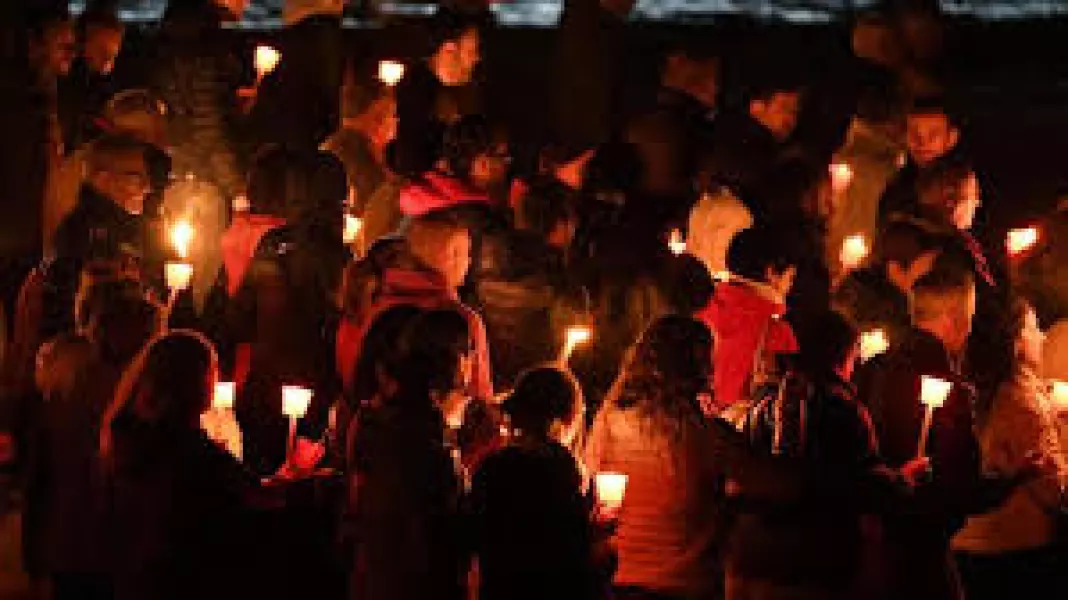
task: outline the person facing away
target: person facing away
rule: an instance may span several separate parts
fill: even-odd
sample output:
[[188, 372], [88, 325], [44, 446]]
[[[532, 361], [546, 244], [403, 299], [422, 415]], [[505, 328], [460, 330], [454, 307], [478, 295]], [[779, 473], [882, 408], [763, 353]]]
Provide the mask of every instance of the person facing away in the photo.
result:
[[472, 354], [466, 317], [454, 310], [434, 310], [417, 317], [402, 335], [402, 356], [390, 378], [397, 383], [393, 393], [378, 407], [361, 416], [358, 435], [353, 439], [351, 465], [357, 480], [350, 488], [348, 501], [356, 539], [355, 560], [350, 573], [349, 598], [384, 600], [458, 600], [464, 597], [467, 572], [461, 526], [460, 505], [464, 482], [457, 470], [457, 453], [445, 440], [445, 414], [463, 393], [471, 376]]
[[707, 307], [697, 313], [697, 317], [712, 330], [717, 339], [713, 361], [715, 365], [714, 373], [715, 405], [722, 410], [747, 399], [749, 391], [747, 387], [755, 367], [764, 356], [796, 352], [797, 343], [790, 325], [782, 318], [786, 311], [785, 300], [793, 285], [797, 262], [790, 258], [788, 249], [770, 228], [756, 227], [742, 231], [730, 243], [727, 259], [731, 276], [728, 282], [717, 287], [713, 298]]
[[249, 507], [262, 491], [256, 477], [201, 430], [200, 415], [210, 407], [217, 370], [213, 348], [200, 334], [178, 330], [155, 339], [128, 368], [118, 384], [114, 402], [105, 416], [101, 438], [101, 458], [108, 488], [110, 519], [110, 547], [116, 600], [152, 598], [223, 598], [239, 596], [255, 590], [246, 561], [253, 555], [261, 536], [249, 526]]
[[665, 316], [652, 323], [629, 352], [616, 381], [594, 421], [585, 452], [589, 473], [616, 472], [627, 476], [626, 490], [613, 539], [618, 555], [618, 566], [613, 579], [617, 598], [720, 598], [722, 593], [721, 551], [723, 546], [722, 499], [725, 481], [724, 447], [717, 431], [705, 421], [697, 397], [707, 393], [713, 341], [707, 328], [699, 322], [680, 316]]
[[405, 235], [405, 241], [382, 270], [378, 286], [377, 297], [366, 314], [342, 321], [338, 334], [338, 360], [342, 373], [346, 372], [358, 361], [359, 345], [365, 330], [376, 315], [390, 307], [400, 304], [409, 304], [425, 309], [455, 308], [468, 319], [471, 345], [474, 350], [474, 374], [469, 391], [471, 396], [480, 399], [489, 399], [493, 397], [490, 354], [485, 327], [479, 314], [461, 302], [458, 296], [458, 289], [465, 281], [471, 261], [471, 240], [466, 227], [443, 215], [432, 214], [412, 221]]
[[399, 173], [408, 177], [416, 177], [430, 170], [441, 155], [441, 140], [446, 127], [466, 115], [479, 113], [480, 92], [474, 80], [475, 70], [481, 59], [482, 24], [479, 19], [447, 9], [440, 9], [431, 22], [431, 48], [428, 58], [412, 66], [396, 89], [397, 114], [396, 163]]
[[123, 370], [155, 333], [157, 326], [156, 308], [145, 300], [139, 284], [128, 280], [106, 280], [93, 283], [80, 295], [79, 326], [76, 333], [59, 337], [42, 349], [38, 362], [38, 383], [43, 399], [42, 413], [35, 443], [33, 464], [27, 490], [29, 500], [24, 531], [29, 540], [27, 547], [38, 548], [56, 598], [106, 598], [111, 585], [104, 553], [100, 551], [106, 542], [104, 483], [98, 455], [101, 424]]
[[49, 284], [50, 296], [46, 301], [46, 312], [50, 315], [43, 327], [49, 335], [68, 330], [73, 318], [73, 301], [81, 268], [92, 260], [110, 260], [125, 257], [140, 259], [143, 254], [143, 206], [149, 187], [144, 144], [132, 138], [117, 136], [101, 138], [95, 142], [87, 163], [87, 175], [74, 208], [57, 227], [50, 255], [44, 264], [45, 276]]
[[99, 120], [107, 102], [117, 90], [113, 78], [115, 62], [123, 46], [125, 27], [114, 12], [102, 7], [90, 7], [77, 18], [77, 28], [79, 55], [73, 62], [70, 72], [59, 83], [59, 96], [60, 120], [63, 130], [65, 150], [69, 153], [84, 143], [98, 136], [100, 132]]
[[984, 471], [1011, 477], [1032, 468], [1034, 457], [1040, 457], [1040, 474], [1029, 482], [1016, 488], [1002, 505], [989, 513], [972, 516], [951, 541], [968, 598], [980, 600], [1006, 597], [1028, 585], [1040, 585], [1054, 596], [1062, 595], [1066, 592], [1063, 559], [1055, 548], [1057, 516], [1063, 501], [1063, 492], [1068, 474], [1068, 462], [1059, 438], [1055, 414], [1048, 387], [1040, 377], [1043, 349], [1043, 336], [1034, 309], [1017, 297], [1007, 318], [1009, 344], [1001, 384], [990, 404], [977, 406], [977, 424]]
[[507, 446], [486, 457], [474, 474], [469, 500], [474, 548], [478, 561], [479, 597], [487, 600], [517, 598], [541, 599], [548, 598], [596, 599], [600, 597], [593, 560], [591, 533], [591, 507], [583, 492], [585, 485], [576, 460], [569, 449], [582, 425], [583, 414], [581, 394], [577, 382], [572, 375], [552, 367], [536, 367], [521, 374], [512, 393], [502, 404], [512, 432]]
[[898, 468], [917, 456], [925, 409], [921, 401], [921, 376], [937, 377], [952, 384], [952, 389], [943, 406], [934, 410], [926, 451], [932, 466], [932, 481], [918, 489], [913, 499], [896, 504], [883, 518], [887, 598], [958, 598], [960, 589], [956, 571], [948, 555], [949, 540], [968, 514], [983, 511], [992, 500], [982, 484], [979, 445], [974, 433], [974, 388], [960, 375], [975, 312], [975, 283], [969, 271], [947, 264], [937, 266], [913, 285], [910, 301], [913, 329], [896, 341], [875, 369], [876, 373], [866, 378], [859, 395], [869, 404], [883, 456], [890, 467]]

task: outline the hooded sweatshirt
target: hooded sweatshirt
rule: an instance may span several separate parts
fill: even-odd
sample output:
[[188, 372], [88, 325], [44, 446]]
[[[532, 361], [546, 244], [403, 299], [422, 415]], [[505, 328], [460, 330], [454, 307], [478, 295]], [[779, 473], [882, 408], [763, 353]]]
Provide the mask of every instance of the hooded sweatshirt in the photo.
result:
[[487, 193], [474, 189], [459, 179], [434, 171], [423, 174], [421, 179], [410, 184], [401, 190], [400, 199], [401, 212], [406, 216], [411, 217], [422, 216], [435, 211], [470, 205], [490, 207], [492, 202]]
[[713, 358], [715, 403], [721, 409], [729, 407], [744, 399], [746, 394], [746, 385], [751, 375], [762, 338], [764, 354], [788, 354], [798, 351], [798, 345], [791, 327], [782, 317], [786, 307], [781, 301], [773, 299], [773, 294], [764, 285], [746, 282], [734, 282], [719, 286], [709, 305], [695, 316], [710, 328], [716, 338]]

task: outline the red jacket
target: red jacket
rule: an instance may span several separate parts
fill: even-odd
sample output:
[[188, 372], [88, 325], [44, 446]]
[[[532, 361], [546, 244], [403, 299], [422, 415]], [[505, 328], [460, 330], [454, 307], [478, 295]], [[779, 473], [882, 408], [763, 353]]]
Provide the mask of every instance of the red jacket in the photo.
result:
[[479, 205], [492, 206], [492, 201], [486, 193], [472, 188], [460, 180], [437, 172], [431, 171], [423, 175], [421, 180], [410, 183], [401, 190], [399, 199], [401, 211], [405, 216], [418, 217], [435, 211], [469, 205]]
[[714, 334], [714, 391], [716, 406], [726, 408], [744, 399], [760, 341], [764, 337], [764, 352], [771, 354], [788, 354], [798, 351], [798, 345], [791, 326], [780, 318], [785, 312], [785, 306], [767, 297], [754, 284], [732, 283], [718, 287], [710, 304], [695, 316], [707, 325]]
[[221, 240], [221, 246], [227, 281], [227, 293], [232, 297], [236, 294], [249, 264], [261, 239], [268, 231], [285, 224], [285, 220], [276, 216], [239, 213], [234, 215], [232, 224], [223, 234]]
[[474, 350], [474, 370], [470, 393], [472, 397], [484, 400], [492, 400], [493, 396], [489, 351], [484, 323], [479, 314], [459, 301], [455, 291], [448, 288], [441, 275], [433, 271], [401, 268], [386, 269], [382, 277], [379, 296], [366, 315], [349, 320], [343, 320], [339, 327], [337, 338], [337, 352], [338, 366], [346, 389], [351, 389], [353, 371], [358, 361], [364, 335], [377, 315], [394, 306], [409, 305], [428, 310], [452, 308], [460, 311], [467, 320], [470, 332], [471, 346]]

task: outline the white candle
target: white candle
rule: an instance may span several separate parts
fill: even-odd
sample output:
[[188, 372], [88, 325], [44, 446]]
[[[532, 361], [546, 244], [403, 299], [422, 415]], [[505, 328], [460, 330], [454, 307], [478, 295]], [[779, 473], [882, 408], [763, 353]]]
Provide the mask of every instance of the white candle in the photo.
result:
[[173, 247], [178, 258], [184, 259], [188, 258], [192, 241], [195, 236], [195, 230], [189, 222], [183, 219], [175, 222], [170, 231], [170, 240]]
[[866, 237], [862, 234], [856, 234], [846, 237], [843, 241], [840, 256], [840, 261], [844, 269], [848, 271], [855, 269], [861, 265], [870, 253], [870, 247]]
[[719, 282], [729, 282], [731, 278], [731, 275], [729, 271], [718, 271], [712, 275], [714, 281]]
[[399, 62], [390, 60], [384, 60], [379, 63], [378, 68], [378, 78], [380, 82], [389, 87], [395, 86], [403, 79], [405, 72], [405, 65]]
[[356, 242], [363, 225], [362, 219], [353, 215], [345, 214], [344, 218], [343, 239], [344, 243], [348, 245]]
[[189, 263], [170, 261], [165, 264], [165, 281], [168, 288], [173, 291], [181, 291], [189, 288], [193, 275], [193, 266]]
[[672, 254], [678, 256], [683, 254], [687, 250], [687, 245], [680, 230], [678, 229], [672, 229], [669, 235], [668, 243], [668, 247]]
[[235, 405], [236, 387], [234, 382], [217, 382], [214, 387], [213, 401], [212, 404], [213, 408], [220, 410], [232, 409]]
[[934, 409], [943, 407], [952, 389], [952, 383], [938, 378], [925, 375], [921, 377], [921, 402], [925, 409], [925, 413], [919, 439], [917, 457], [922, 457], [926, 455], [926, 450], [933, 419]]
[[874, 329], [874, 330], [863, 332], [860, 339], [861, 353], [861, 357], [865, 362], [873, 358], [886, 352], [889, 347], [889, 342], [886, 333], [883, 329]]
[[1051, 384], [1051, 397], [1054, 409], [1058, 411], [1068, 411], [1068, 382], [1055, 380]]
[[1006, 246], [1008, 253], [1011, 257], [1017, 257], [1031, 250], [1038, 244], [1040, 237], [1040, 232], [1038, 228], [1034, 227], [1027, 227], [1029, 228], [1013, 229], [1008, 232], [1006, 242]]
[[596, 498], [601, 508], [610, 515], [617, 514], [622, 507], [628, 480], [628, 475], [615, 472], [600, 472], [595, 475], [595, 488]]
[[569, 360], [574, 351], [579, 345], [587, 343], [593, 335], [589, 327], [582, 326], [575, 326], [568, 328], [566, 334], [566, 340], [565, 345], [561, 354], [560, 362], [565, 363]]
[[282, 386], [283, 404], [282, 411], [284, 415], [293, 419], [299, 419], [305, 416], [312, 400], [313, 392], [309, 389], [298, 386]]
[[845, 193], [851, 185], [854, 177], [854, 173], [852, 168], [848, 163], [842, 162], [836, 162], [829, 165], [829, 170], [832, 192], [837, 195]]
[[260, 45], [255, 48], [254, 63], [256, 73], [258, 79], [262, 79], [276, 68], [281, 59], [281, 53], [273, 47], [265, 45]]

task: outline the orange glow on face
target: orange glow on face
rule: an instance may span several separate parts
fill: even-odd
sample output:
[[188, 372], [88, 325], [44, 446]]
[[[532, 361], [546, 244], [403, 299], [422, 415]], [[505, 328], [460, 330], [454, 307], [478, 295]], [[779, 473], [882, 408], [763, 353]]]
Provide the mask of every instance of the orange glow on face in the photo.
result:
[[1027, 228], [1015, 229], [1008, 231], [1006, 242], [1007, 251], [1011, 257], [1016, 257], [1024, 254], [1035, 248], [1040, 240], [1041, 235], [1039, 229], [1035, 227], [1029, 227]]

